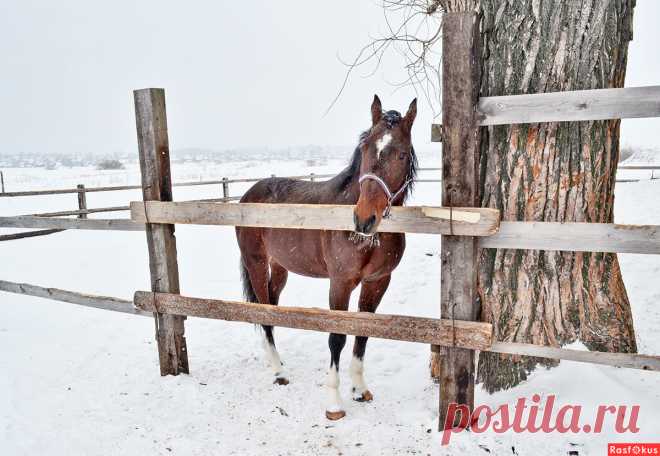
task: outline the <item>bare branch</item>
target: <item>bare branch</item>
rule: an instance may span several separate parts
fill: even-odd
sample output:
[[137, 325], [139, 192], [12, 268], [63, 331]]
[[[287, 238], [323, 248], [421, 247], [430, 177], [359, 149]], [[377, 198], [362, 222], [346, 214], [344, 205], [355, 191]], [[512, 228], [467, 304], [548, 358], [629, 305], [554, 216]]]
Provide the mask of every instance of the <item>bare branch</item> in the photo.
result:
[[373, 63], [373, 67], [364, 76], [371, 77], [376, 73], [385, 57], [391, 50], [402, 56], [405, 63], [402, 68], [405, 72], [405, 77], [397, 82], [389, 82], [398, 90], [404, 87], [413, 87], [416, 93], [420, 91], [435, 114], [439, 104], [440, 74], [440, 53], [434, 50], [441, 37], [443, 5], [441, 0], [382, 0], [383, 13], [386, 32], [383, 36], [377, 37], [360, 49], [355, 58], [347, 62], [340, 60], [348, 68], [338, 92], [325, 112], [326, 115], [338, 101], [355, 69]]

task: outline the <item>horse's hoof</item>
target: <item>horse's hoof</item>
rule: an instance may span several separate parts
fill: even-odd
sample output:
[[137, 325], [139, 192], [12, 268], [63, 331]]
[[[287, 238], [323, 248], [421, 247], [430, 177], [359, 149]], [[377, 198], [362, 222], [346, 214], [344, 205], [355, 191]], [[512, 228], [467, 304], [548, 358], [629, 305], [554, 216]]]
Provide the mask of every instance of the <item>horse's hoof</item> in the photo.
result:
[[342, 418], [346, 415], [345, 411], [341, 410], [339, 411], [333, 411], [335, 412], [327, 411], [325, 412], [326, 416], [327, 419], [330, 420], [334, 421], [338, 420]]
[[273, 383], [273, 384], [282, 385], [287, 385], [289, 384], [289, 380], [287, 378], [283, 377], [276, 377]]
[[357, 401], [358, 402], [370, 402], [373, 400], [373, 396], [371, 392], [368, 390], [366, 390], [360, 394], [356, 394], [354, 390], [353, 400]]

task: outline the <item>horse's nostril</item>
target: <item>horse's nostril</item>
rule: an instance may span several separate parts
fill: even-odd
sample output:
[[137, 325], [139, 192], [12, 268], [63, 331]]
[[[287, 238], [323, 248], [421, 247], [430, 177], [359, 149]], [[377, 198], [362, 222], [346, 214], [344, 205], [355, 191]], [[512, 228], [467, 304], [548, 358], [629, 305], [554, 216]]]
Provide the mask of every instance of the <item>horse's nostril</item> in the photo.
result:
[[368, 233], [369, 233], [374, 226], [376, 221], [376, 219], [375, 215], [371, 215], [364, 225], [363, 230], [363, 232]]
[[359, 233], [366, 234], [370, 234], [375, 225], [376, 221], [376, 216], [374, 215], [371, 216], [364, 221], [360, 221], [360, 220], [357, 214], [354, 214], [353, 220], [354, 218], [355, 231]]

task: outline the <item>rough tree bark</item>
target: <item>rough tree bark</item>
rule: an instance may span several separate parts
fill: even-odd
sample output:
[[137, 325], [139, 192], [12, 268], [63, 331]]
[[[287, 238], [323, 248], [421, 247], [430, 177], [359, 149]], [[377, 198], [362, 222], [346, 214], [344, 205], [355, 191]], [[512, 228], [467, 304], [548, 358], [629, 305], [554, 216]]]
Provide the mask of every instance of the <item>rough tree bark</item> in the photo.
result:
[[[632, 37], [632, 17], [635, 0], [440, 0], [447, 12], [478, 8], [482, 13], [483, 61], [481, 96], [620, 87], [624, 85], [628, 45]], [[637, 352], [629, 302], [615, 254], [559, 252], [487, 249], [480, 256], [479, 285], [483, 321], [492, 323], [498, 340], [558, 346], [580, 339], [591, 351]], [[613, 222], [614, 189], [619, 150], [620, 120], [552, 123], [489, 127], [483, 129], [481, 160], [482, 206], [501, 209], [503, 220], [601, 222]], [[482, 352], [479, 362], [478, 378], [489, 392], [510, 387], [522, 381], [537, 364], [554, 365], [554, 361]]]

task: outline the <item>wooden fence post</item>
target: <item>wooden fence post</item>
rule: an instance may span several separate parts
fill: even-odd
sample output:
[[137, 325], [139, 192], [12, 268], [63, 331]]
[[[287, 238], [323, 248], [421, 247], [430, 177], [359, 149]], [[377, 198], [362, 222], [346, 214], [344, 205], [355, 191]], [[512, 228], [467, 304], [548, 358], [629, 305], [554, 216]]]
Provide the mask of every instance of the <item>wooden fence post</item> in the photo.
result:
[[222, 195], [225, 199], [229, 198], [229, 187], [228, 178], [224, 177], [222, 179]]
[[[172, 189], [164, 89], [149, 88], [134, 91], [137, 133], [142, 181], [143, 201], [172, 201]], [[180, 293], [174, 224], [155, 224], [147, 223], [145, 229], [147, 236], [152, 292]], [[189, 372], [184, 323], [185, 317], [154, 313], [161, 375], [176, 375]]]
[[[480, 45], [479, 16], [473, 12], [445, 13], [443, 21], [442, 68], [443, 153], [442, 158], [442, 206], [474, 207], [479, 205], [479, 170], [480, 133], [476, 116], [480, 78]], [[477, 237], [443, 235], [441, 249], [441, 315], [443, 319], [476, 320], [478, 316], [477, 273], [478, 247]], [[460, 426], [465, 427], [469, 421], [460, 423], [460, 413], [453, 417], [455, 422], [446, 423], [449, 404], [467, 405], [471, 413], [474, 408], [475, 351], [455, 347], [441, 347], [439, 354], [440, 395], [439, 408], [439, 429]]]
[[5, 187], [4, 180], [4, 176], [2, 171], [0, 171], [0, 177], [1, 189], [2, 193], [5, 193]]
[[[80, 211], [86, 211], [87, 209], [86, 198], [85, 188], [84, 184], [79, 184], [78, 183], [77, 188], [79, 190], [77, 194], [78, 200], [78, 206]], [[87, 217], [87, 213], [80, 213], [77, 217], [86, 219]]]

